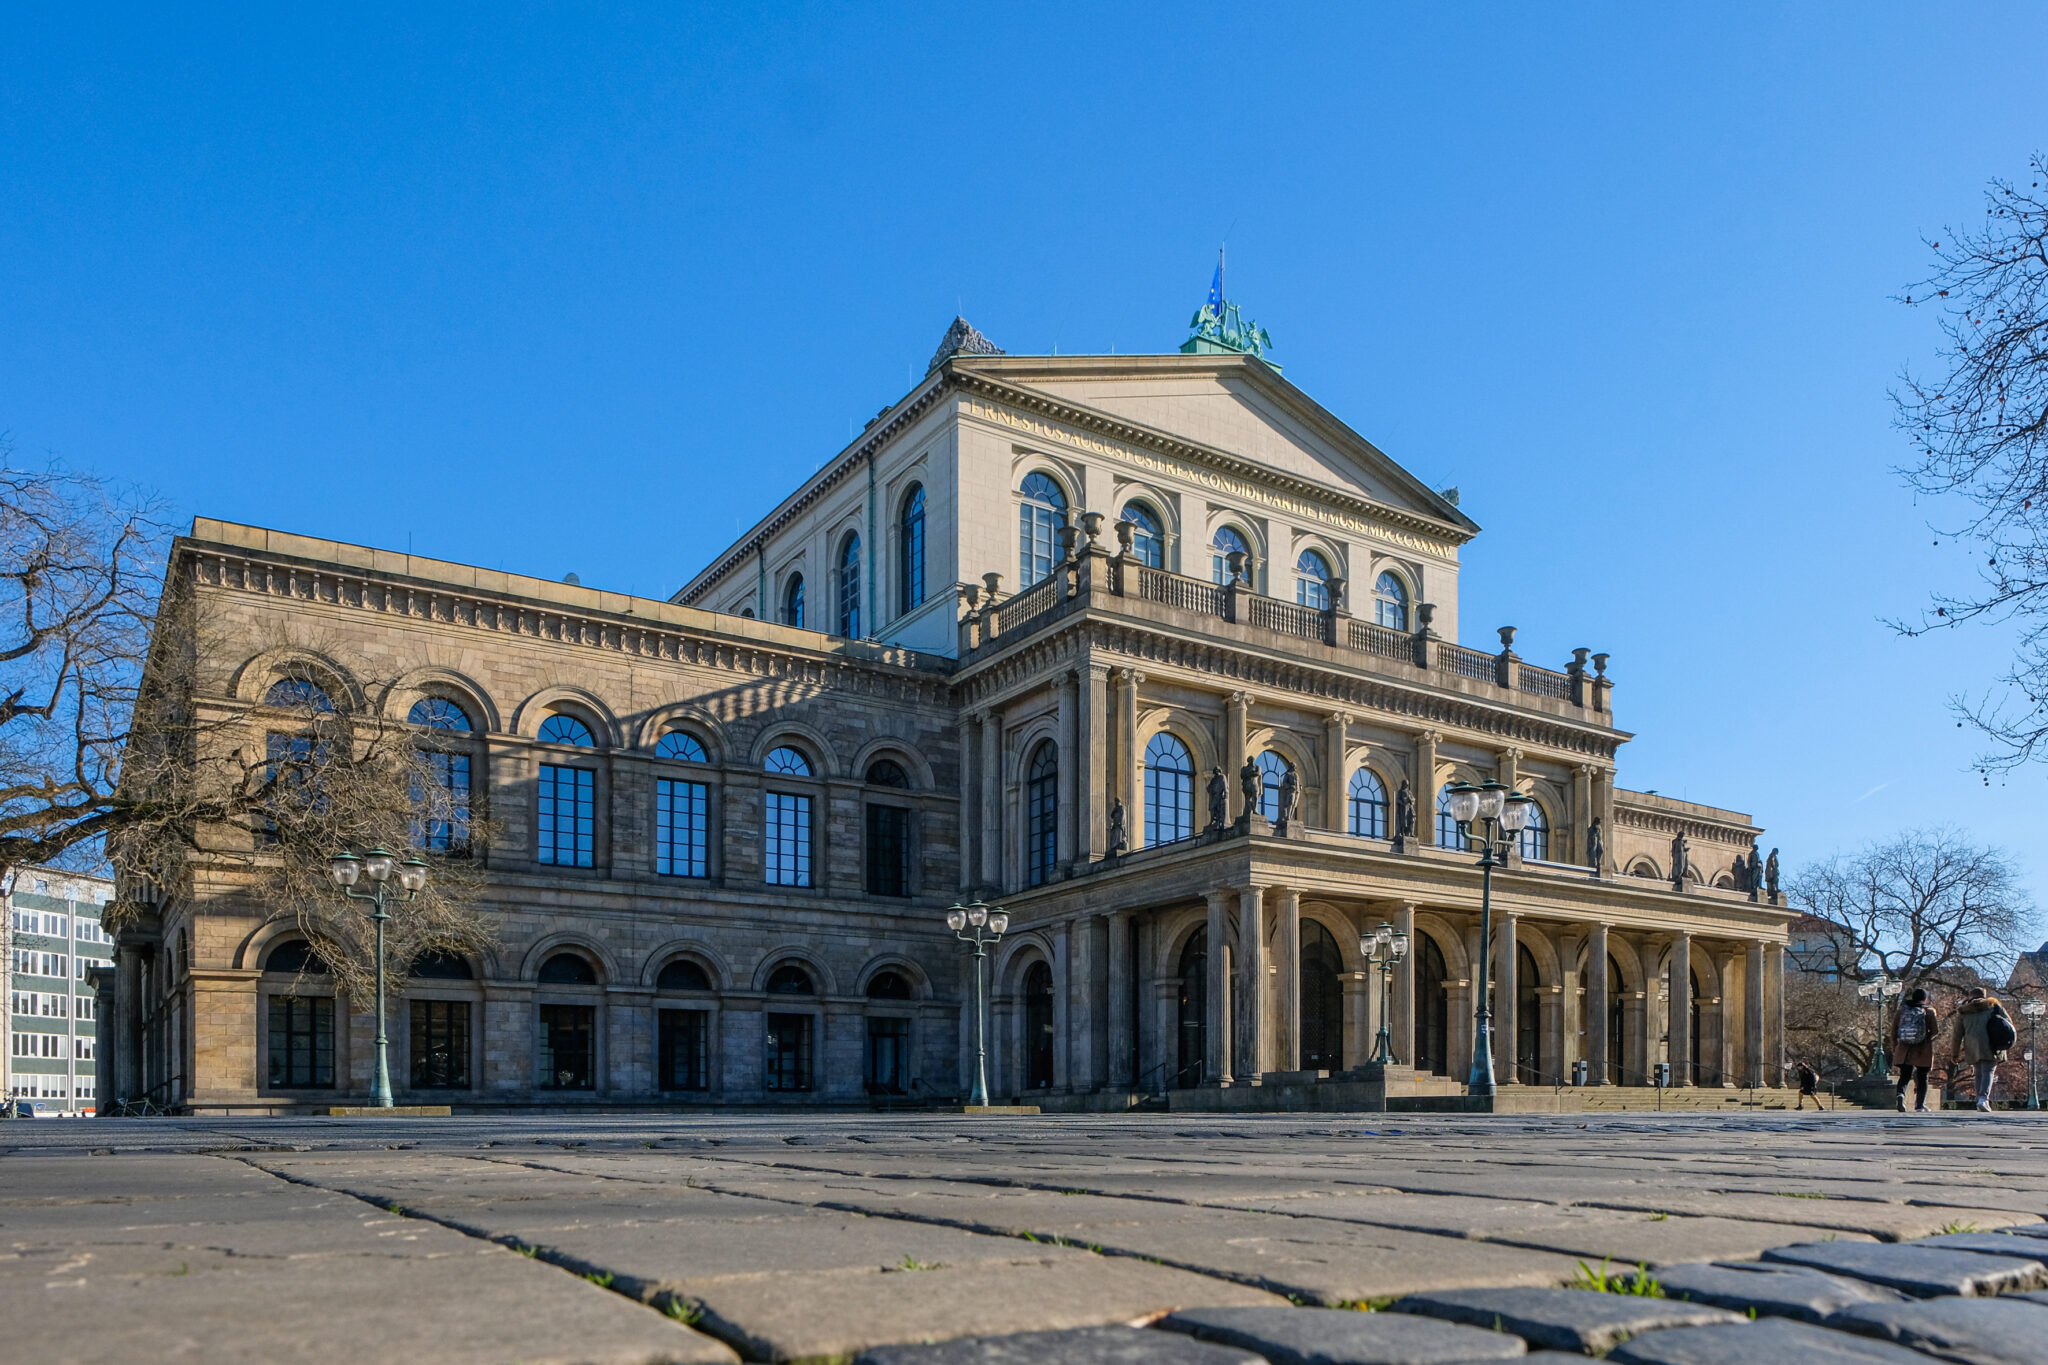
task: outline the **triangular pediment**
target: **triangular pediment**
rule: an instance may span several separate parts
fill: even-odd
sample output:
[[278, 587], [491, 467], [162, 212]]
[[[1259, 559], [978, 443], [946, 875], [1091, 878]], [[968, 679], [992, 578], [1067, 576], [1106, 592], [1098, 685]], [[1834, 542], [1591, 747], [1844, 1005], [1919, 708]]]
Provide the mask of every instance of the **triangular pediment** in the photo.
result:
[[1305, 480], [1459, 528], [1469, 535], [1479, 529], [1446, 500], [1259, 360], [1241, 356], [1175, 355], [1171, 356], [981, 357], [960, 360], [980, 373]]

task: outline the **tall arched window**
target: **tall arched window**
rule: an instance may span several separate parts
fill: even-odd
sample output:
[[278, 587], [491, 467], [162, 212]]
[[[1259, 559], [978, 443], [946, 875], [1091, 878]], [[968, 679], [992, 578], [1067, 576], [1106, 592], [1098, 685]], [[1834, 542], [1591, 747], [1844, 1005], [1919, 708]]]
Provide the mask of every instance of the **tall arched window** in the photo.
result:
[[1528, 807], [1528, 821], [1519, 837], [1519, 855], [1526, 860], [1548, 861], [1550, 857], [1551, 838], [1547, 818], [1541, 804], [1531, 801]]
[[1448, 804], [1450, 783], [1446, 783], [1440, 790], [1437, 805], [1437, 822], [1436, 829], [1438, 846], [1453, 850], [1465, 850], [1468, 846], [1468, 841], [1459, 829], [1458, 823], [1452, 818]]
[[1049, 740], [1040, 744], [1034, 752], [1028, 770], [1026, 792], [1027, 822], [1027, 844], [1026, 859], [1028, 884], [1034, 887], [1046, 883], [1053, 875], [1057, 859], [1057, 803], [1058, 759], [1056, 746]]
[[1327, 610], [1331, 604], [1329, 585], [1331, 571], [1328, 561], [1318, 551], [1308, 550], [1302, 553], [1296, 564], [1298, 604], [1318, 610]]
[[1403, 632], [1409, 629], [1409, 595], [1405, 584], [1399, 576], [1390, 572], [1383, 572], [1377, 578], [1374, 591], [1376, 625]]
[[1259, 769], [1264, 779], [1260, 803], [1260, 814], [1270, 821], [1277, 823], [1280, 817], [1280, 786], [1292, 768], [1285, 758], [1273, 750], [1268, 749], [1260, 754], [1257, 761]]
[[785, 586], [782, 611], [782, 624], [797, 628], [805, 627], [805, 594], [804, 581], [801, 574], [791, 574]]
[[1233, 527], [1225, 526], [1217, 530], [1212, 539], [1212, 582], [1221, 585], [1227, 583], [1230, 577], [1227, 557], [1232, 551], [1245, 554], [1245, 576], [1249, 579], [1251, 557], [1250, 548], [1243, 535]]
[[1190, 838], [1194, 831], [1194, 773], [1188, 749], [1170, 733], [1161, 732], [1150, 741], [1145, 752], [1145, 841], [1149, 847]]
[[1020, 591], [1048, 577], [1058, 556], [1058, 533], [1067, 523], [1067, 503], [1064, 493], [1053, 479], [1041, 472], [1034, 472], [1024, 479], [1020, 489]]
[[1388, 837], [1387, 799], [1384, 785], [1370, 769], [1361, 767], [1351, 777], [1348, 792], [1348, 829], [1353, 836], [1380, 839]]
[[1131, 523], [1133, 530], [1132, 552], [1140, 563], [1150, 568], [1164, 568], [1164, 529], [1159, 517], [1144, 503], [1132, 502], [1123, 509], [1121, 520]]
[[[470, 830], [471, 755], [438, 747], [430, 737], [423, 737], [420, 755], [427, 780], [415, 780], [411, 794], [415, 813], [411, 821], [411, 841], [415, 849], [457, 854], [467, 850]], [[468, 734], [472, 728], [468, 715], [459, 707], [442, 697], [426, 697], [415, 703], [408, 713], [408, 722], [429, 732], [430, 736]]]
[[[595, 770], [564, 763], [545, 762], [538, 765], [536, 791], [536, 857], [540, 863], [563, 866], [594, 867], [595, 829]], [[537, 737], [540, 742], [575, 747], [595, 747], [591, 729], [572, 716], [559, 712], [549, 715], [540, 726]]]
[[921, 485], [913, 485], [904, 500], [899, 527], [899, 611], [907, 612], [921, 605], [925, 599], [925, 517], [926, 495]]
[[[768, 884], [805, 887], [812, 885], [812, 798], [809, 794], [772, 791], [764, 792], [764, 879]], [[781, 747], [769, 752], [764, 764], [765, 771], [776, 776], [809, 778], [812, 772], [809, 762], [796, 749]]]
[[838, 617], [839, 635], [851, 639], [861, 638], [861, 548], [859, 534], [851, 534], [846, 538], [839, 561]]

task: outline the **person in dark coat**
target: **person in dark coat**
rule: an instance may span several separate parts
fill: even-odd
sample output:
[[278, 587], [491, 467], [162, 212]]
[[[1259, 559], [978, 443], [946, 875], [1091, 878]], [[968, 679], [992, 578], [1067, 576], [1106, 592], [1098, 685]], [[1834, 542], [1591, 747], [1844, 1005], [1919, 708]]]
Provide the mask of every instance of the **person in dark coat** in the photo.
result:
[[1993, 1047], [1988, 1031], [1993, 1014], [2004, 1014], [2003, 1006], [1982, 987], [1973, 987], [1969, 998], [1959, 1008], [1955, 1027], [1954, 1049], [1975, 1069], [1976, 1109], [1989, 1112], [1994, 1075], [1997, 1065], [2005, 1059], [2005, 1051]]
[[1798, 1096], [1794, 1109], [1803, 1109], [1804, 1100], [1810, 1097], [1815, 1099], [1817, 1110], [1824, 1107], [1817, 1092], [1819, 1078], [1817, 1073], [1806, 1063], [1802, 1061], [1796, 1067], [1796, 1076], [1798, 1087]]
[[1928, 992], [1923, 988], [1914, 988], [1894, 1016], [1891, 1032], [1891, 1045], [1894, 1061], [1898, 1068], [1896, 1108], [1900, 1112], [1906, 1112], [1906, 1093], [1910, 1082], [1915, 1088], [1915, 1112], [1924, 1112], [1929, 1072], [1934, 1060], [1934, 1049], [1939, 1023], [1937, 1013], [1928, 1002]]

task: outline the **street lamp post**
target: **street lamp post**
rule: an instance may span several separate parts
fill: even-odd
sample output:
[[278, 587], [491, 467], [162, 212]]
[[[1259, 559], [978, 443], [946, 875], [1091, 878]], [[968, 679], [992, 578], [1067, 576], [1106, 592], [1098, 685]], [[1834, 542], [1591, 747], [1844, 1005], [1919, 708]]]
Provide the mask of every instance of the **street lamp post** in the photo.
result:
[[2035, 1026], [2043, 1015], [2048, 1013], [2048, 1002], [2038, 997], [2032, 997], [2021, 1003], [2020, 1010], [2029, 1025], [2027, 1055], [2029, 1088], [2028, 1109], [2038, 1111], [2041, 1107], [2036, 1077], [2035, 1056]]
[[1392, 1049], [1389, 1016], [1389, 982], [1396, 964], [1405, 958], [1408, 950], [1408, 935], [1394, 928], [1389, 922], [1383, 921], [1376, 931], [1361, 936], [1361, 951], [1369, 965], [1377, 968], [1380, 975], [1380, 1021], [1374, 1051], [1369, 1061], [1375, 1064], [1398, 1064]]
[[[1474, 1043], [1467, 1087], [1469, 1095], [1492, 1097], [1496, 1084], [1492, 1048], [1488, 973], [1492, 955], [1491, 926], [1491, 875], [1500, 862], [1496, 857], [1496, 846], [1518, 837], [1528, 822], [1532, 799], [1493, 779], [1478, 787], [1459, 782], [1448, 790], [1448, 809], [1469, 847], [1476, 837], [1481, 852], [1482, 890], [1480, 953], [1475, 982]], [[1477, 837], [1471, 832], [1475, 824], [1484, 830]]]
[[1881, 972], [1877, 978], [1857, 986], [1857, 996], [1875, 1001], [1878, 1012], [1877, 1040], [1868, 1073], [1872, 1077], [1886, 1077], [1890, 1071], [1885, 1023], [1887, 1000], [1898, 996], [1903, 990], [1903, 983]]
[[984, 1026], [983, 963], [989, 951], [1006, 933], [1010, 916], [1002, 907], [988, 907], [977, 898], [966, 905], [955, 904], [946, 914], [946, 924], [962, 942], [972, 944], [974, 959], [974, 997], [976, 1054], [975, 1075], [968, 1104], [985, 1108], [989, 1103], [986, 1072], [986, 1055]]
[[[391, 852], [379, 847], [360, 857], [345, 850], [330, 859], [329, 872], [332, 879], [348, 898], [369, 901], [376, 906], [371, 916], [375, 926], [375, 1009], [376, 1013], [375, 1068], [372, 1105], [381, 1109], [394, 1107], [388, 1062], [387, 1012], [385, 993], [385, 925], [390, 917], [386, 908], [391, 890], [388, 883], [395, 874], [408, 902], [426, 886], [429, 866], [415, 854], [399, 863]], [[370, 879], [373, 889], [367, 893], [354, 889], [362, 877]]]

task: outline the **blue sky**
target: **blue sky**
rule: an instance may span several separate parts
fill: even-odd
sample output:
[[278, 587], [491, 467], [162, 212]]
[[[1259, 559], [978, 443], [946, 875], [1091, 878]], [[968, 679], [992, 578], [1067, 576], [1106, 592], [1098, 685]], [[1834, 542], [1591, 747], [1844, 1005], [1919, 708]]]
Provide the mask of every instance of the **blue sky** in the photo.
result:
[[1930, 358], [1934, 320], [1889, 301], [1929, 265], [1921, 238], [1978, 215], [1982, 185], [2048, 144], [2048, 10], [2038, 6], [1535, 7], [673, 6], [289, 15], [272, 8], [9, 13], [0, 24], [0, 418], [18, 449], [151, 486], [179, 509], [663, 596], [908, 385], [957, 309], [1012, 352], [1172, 349], [1227, 238], [1230, 294], [1271, 331], [1288, 377], [1428, 481], [1457, 485], [1484, 534], [1468, 549], [1462, 614], [1468, 644], [1515, 623], [1524, 655], [1555, 666], [1577, 644], [1612, 651], [1625, 783], [1754, 813], [1791, 863], [1944, 819], [2013, 849], [2048, 900], [2048, 858], [2030, 814], [2048, 773], [1982, 783], [1946, 700], [1995, 676], [2004, 643], [1996, 632], [1902, 641], [1881, 623], [1974, 571], [1899, 486], [1885, 390], [1901, 363]]

